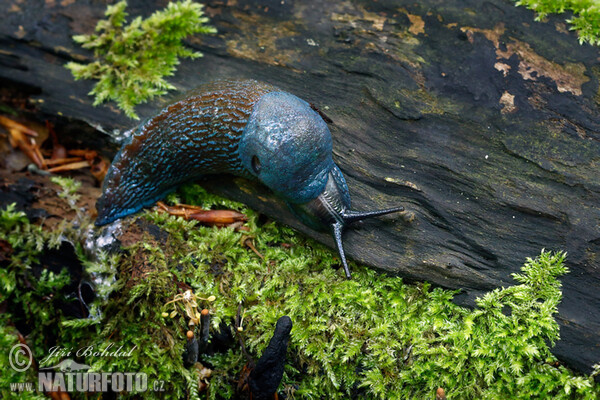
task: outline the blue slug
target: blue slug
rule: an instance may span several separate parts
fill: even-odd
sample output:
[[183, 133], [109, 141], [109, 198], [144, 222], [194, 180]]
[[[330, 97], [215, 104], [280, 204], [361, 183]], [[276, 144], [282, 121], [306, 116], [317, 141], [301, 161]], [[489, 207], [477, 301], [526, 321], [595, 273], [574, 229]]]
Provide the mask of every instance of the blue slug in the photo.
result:
[[342, 245], [342, 230], [349, 223], [369, 217], [402, 211], [402, 207], [362, 213], [350, 210], [350, 197], [344, 177], [332, 158], [332, 141], [330, 132], [324, 120], [308, 103], [271, 85], [252, 80], [221, 81], [205, 85], [188, 93], [186, 98], [173, 103], [135, 128], [114, 159], [104, 181], [102, 195], [97, 203], [98, 217], [95, 224], [101, 226], [150, 206], [183, 183], [208, 174], [227, 173], [259, 180], [285, 201], [298, 218], [306, 225], [316, 230], [332, 232], [347, 276], [351, 277]]

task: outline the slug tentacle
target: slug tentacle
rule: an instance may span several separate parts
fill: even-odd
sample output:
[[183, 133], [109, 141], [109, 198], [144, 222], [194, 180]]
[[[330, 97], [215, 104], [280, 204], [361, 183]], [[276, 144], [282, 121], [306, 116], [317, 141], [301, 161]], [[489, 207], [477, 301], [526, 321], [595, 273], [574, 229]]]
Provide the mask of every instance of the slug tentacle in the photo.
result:
[[314, 229], [323, 231], [329, 229], [333, 235], [334, 241], [347, 277], [351, 279], [351, 274], [346, 260], [342, 237], [343, 230], [350, 224], [364, 219], [388, 214], [403, 211], [405, 207], [398, 207], [374, 211], [362, 212], [350, 210], [350, 200], [346, 183], [337, 166], [330, 173], [324, 190], [317, 198], [310, 202], [298, 205], [288, 204], [292, 210], [301, 220], [306, 225]]
[[332, 223], [332, 234], [334, 238], [335, 244], [341, 259], [344, 270], [347, 278], [350, 279], [351, 277], [351, 273], [348, 265], [343, 246], [342, 237], [343, 229], [344, 225], [340, 222]]
[[351, 211], [346, 211], [342, 213], [342, 218], [345, 223], [348, 224], [369, 218], [385, 215], [392, 213], [404, 211], [404, 207], [401, 206], [387, 209], [363, 212]]
[[342, 212], [341, 215], [342, 222], [337, 222], [333, 224], [333, 233], [336, 244], [347, 278], [351, 278], [350, 272], [343, 247], [342, 239], [342, 235], [344, 227], [351, 223], [368, 218], [385, 215], [387, 214], [404, 211], [404, 207], [401, 206], [392, 208], [380, 210], [365, 212], [350, 211], [348, 210]]
[[105, 178], [102, 197], [97, 201], [98, 217], [95, 225], [103, 225], [136, 212], [160, 199], [183, 183], [209, 174], [226, 173], [257, 179], [286, 201], [294, 213], [307, 225], [315, 229], [332, 231], [347, 277], [350, 273], [342, 244], [342, 231], [348, 224], [361, 219], [401, 211], [402, 207], [370, 212], [351, 211], [348, 188], [342, 173], [332, 159], [332, 139], [323, 114], [318, 113], [312, 105], [271, 85], [251, 80], [217, 82], [203, 86], [189, 93], [187, 97], [174, 102], [136, 128], [116, 156]]

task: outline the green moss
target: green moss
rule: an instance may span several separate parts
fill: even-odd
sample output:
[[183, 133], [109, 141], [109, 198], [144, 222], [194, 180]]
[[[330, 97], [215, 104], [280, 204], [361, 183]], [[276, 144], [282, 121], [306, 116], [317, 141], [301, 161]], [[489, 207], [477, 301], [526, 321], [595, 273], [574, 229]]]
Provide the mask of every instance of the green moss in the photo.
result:
[[537, 12], [536, 21], [543, 20], [548, 14], [559, 13], [563, 13], [567, 11], [573, 12], [574, 17], [566, 21], [572, 25], [570, 29], [578, 32], [580, 43], [588, 42], [593, 45], [600, 45], [600, 4], [595, 0], [516, 0], [517, 6], [524, 6]]
[[[231, 326], [241, 304], [244, 316], [242, 338], [250, 354], [256, 358], [265, 350], [278, 317], [289, 315], [294, 323], [284, 378], [280, 389], [299, 399], [321, 398], [410, 399], [434, 398], [437, 387], [443, 387], [449, 399], [547, 398], [562, 399], [596, 399], [600, 392], [592, 377], [579, 375], [558, 364], [549, 347], [560, 338], [555, 318], [561, 297], [559, 276], [567, 272], [564, 253], [543, 252], [535, 259], [528, 259], [520, 274], [514, 274], [517, 285], [494, 290], [479, 299], [473, 311], [451, 303], [454, 292], [432, 287], [427, 283], [412, 285], [360, 265], [353, 265], [353, 280], [346, 280], [333, 251], [274, 222], [259, 223], [257, 214], [244, 206], [209, 194], [197, 185], [189, 185], [169, 197], [169, 201], [199, 204], [207, 208], [235, 208], [249, 215], [249, 232], [210, 228], [159, 212], [145, 212], [141, 217], [154, 223], [170, 235], [166, 245], [158, 245], [150, 236], [126, 249], [125, 254], [86, 262], [87, 268], [117, 274], [111, 297], [101, 301], [102, 317], [100, 324], [69, 323], [53, 328], [47, 325], [30, 336], [34, 344], [44, 329], [58, 329], [58, 341], [63, 345], [107, 344], [138, 346], [130, 358], [86, 358], [81, 361], [102, 372], [121, 371], [147, 372], [150, 383], [156, 379], [166, 382], [166, 393], [144, 393], [144, 397], [182, 398], [198, 391], [196, 369], [183, 366], [182, 353], [189, 320], [182, 311], [172, 318], [163, 316], [167, 302], [187, 284], [201, 297], [216, 296], [216, 301], [199, 305], [211, 309], [213, 331]], [[200, 357], [214, 369], [207, 392], [200, 392], [200, 398], [230, 398], [235, 389], [237, 376], [247, 361], [236, 341], [226, 352]], [[25, 229], [36, 229], [20, 215], [10, 212], [2, 215], [2, 234], [14, 238]], [[249, 236], [264, 260], [242, 244]], [[16, 342], [14, 333], [4, 328], [2, 340]], [[27, 241], [14, 245], [32, 252], [37, 248]], [[29, 258], [17, 255], [12, 270]], [[1, 388], [10, 379], [25, 379], [0, 376]], [[35, 349], [44, 354], [44, 343], [40, 342]], [[6, 286], [15, 290], [10, 277]]]
[[92, 79], [98, 81], [89, 95], [95, 96], [94, 106], [113, 99], [128, 117], [139, 119], [133, 108], [137, 105], [176, 88], [163, 78], [173, 75], [181, 57], [196, 58], [203, 55], [186, 47], [180, 42], [187, 36], [198, 33], [216, 33], [215, 28], [205, 25], [208, 20], [202, 13], [203, 5], [187, 0], [169, 3], [165, 10], [156, 12], [146, 19], [137, 17], [125, 26], [127, 1], [121, 1], [108, 7], [105, 15], [108, 19], [99, 21], [96, 27], [96, 34], [73, 36], [74, 40], [94, 52], [95, 61], [85, 65], [73, 61], [66, 64], [76, 79]]
[[[29, 223], [24, 213], [16, 211], [14, 204], [0, 211], [0, 240], [4, 241], [3, 250], [9, 249], [10, 258], [0, 265], [0, 304], [8, 310], [0, 313], [0, 346], [3, 350], [0, 354], [0, 394], [4, 397], [19, 396], [9, 390], [9, 383], [30, 382], [36, 381], [37, 377], [32, 368], [23, 372], [16, 371], [9, 366], [10, 349], [19, 342], [15, 325], [24, 324], [32, 330], [25, 339], [33, 354], [42, 354], [48, 350], [47, 338], [52, 337], [64, 337], [72, 341], [71, 331], [60, 326], [62, 315], [56, 304], [69, 301], [60, 290], [71, 281], [65, 268], [59, 273], [54, 273], [48, 270], [42, 270], [39, 276], [33, 276], [32, 265], [38, 264], [38, 257], [45, 248], [57, 248], [58, 242], [55, 235], [44, 232], [40, 227]], [[30, 398], [44, 398], [38, 393], [29, 393]]]

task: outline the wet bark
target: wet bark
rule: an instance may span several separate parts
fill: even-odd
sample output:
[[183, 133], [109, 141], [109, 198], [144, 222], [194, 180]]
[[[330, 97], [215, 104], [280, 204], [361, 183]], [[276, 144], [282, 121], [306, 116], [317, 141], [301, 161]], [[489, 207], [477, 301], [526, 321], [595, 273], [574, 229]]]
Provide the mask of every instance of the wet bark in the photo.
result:
[[[458, 300], [467, 304], [484, 291], [513, 284], [510, 273], [518, 272], [526, 257], [535, 257], [542, 248], [567, 251], [570, 274], [564, 277], [564, 299], [560, 307], [561, 339], [554, 351], [572, 366], [586, 370], [600, 359], [600, 229], [600, 120], [598, 110], [599, 49], [587, 45], [581, 46], [560, 17], [537, 23], [533, 13], [502, 0], [400, 1], [265, 1], [261, 2], [209, 0], [205, 9], [219, 32], [216, 36], [192, 38], [188, 43], [205, 54], [201, 60], [183, 61], [172, 81], [181, 91], [218, 78], [252, 78], [268, 81], [314, 104], [333, 120], [334, 157], [347, 178], [356, 210], [364, 210], [401, 204], [409, 211], [405, 216], [368, 221], [346, 233], [346, 250], [350, 258], [413, 280], [427, 280], [444, 287], [464, 289]], [[5, 19], [0, 27], [0, 79], [27, 98], [27, 104], [50, 118], [62, 116], [79, 123], [83, 121], [107, 132], [134, 126], [113, 104], [93, 108], [89, 82], [75, 82], [62, 64], [71, 60], [89, 61], [90, 55], [69, 39], [73, 34], [90, 33], [105, 10], [104, 1], [24, 1], [18, 4], [0, 4]], [[332, 246], [331, 240], [300, 225], [281, 204], [273, 202], [265, 189], [241, 179], [206, 181], [210, 189], [242, 201]], [[148, 15], [166, 2], [130, 1], [130, 15]], [[112, 152], [109, 134], [77, 137], [78, 141]], [[141, 116], [149, 115], [167, 101], [163, 99], [137, 108]]]

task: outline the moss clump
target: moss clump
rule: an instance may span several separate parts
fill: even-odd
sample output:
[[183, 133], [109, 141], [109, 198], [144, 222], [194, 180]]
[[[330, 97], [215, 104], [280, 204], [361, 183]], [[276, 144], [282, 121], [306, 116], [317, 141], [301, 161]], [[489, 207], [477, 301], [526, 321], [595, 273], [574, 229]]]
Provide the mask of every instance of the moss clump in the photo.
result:
[[517, 6], [524, 6], [537, 12], [536, 21], [543, 20], [548, 14], [559, 13], [563, 13], [567, 11], [573, 12], [574, 17], [566, 21], [572, 25], [570, 29], [578, 32], [579, 40], [580, 43], [588, 42], [593, 45], [600, 45], [600, 4], [595, 0], [519, 0], [515, 2]]
[[[434, 398], [437, 387], [444, 387], [448, 398], [463, 399], [573, 399], [596, 399], [600, 391], [592, 376], [580, 376], [558, 364], [549, 347], [560, 337], [555, 317], [561, 297], [559, 276], [567, 272], [563, 253], [542, 252], [539, 257], [527, 261], [520, 274], [514, 274], [517, 285], [492, 291], [479, 299], [473, 311], [450, 302], [455, 293], [425, 284], [407, 285], [400, 280], [359, 265], [353, 266], [353, 280], [346, 280], [332, 251], [274, 222], [260, 223], [257, 214], [241, 205], [207, 193], [197, 185], [186, 186], [168, 200], [199, 204], [207, 208], [233, 208], [247, 213], [249, 232], [210, 228], [157, 212], [147, 212], [141, 216], [169, 233], [167, 245], [157, 245], [150, 236], [128, 247], [120, 259], [114, 255], [86, 265], [108, 273], [118, 268], [117, 281], [103, 308], [101, 323], [92, 325], [69, 320], [57, 340], [63, 345], [107, 344], [138, 346], [132, 357], [101, 359], [91, 357], [79, 360], [102, 372], [121, 371], [147, 372], [149, 381], [163, 380], [165, 392], [145, 392], [144, 397], [196, 397], [198, 383], [195, 367], [184, 368], [182, 354], [189, 319], [181, 312], [173, 318], [163, 316], [167, 302], [190, 286], [199, 297], [216, 296], [216, 301], [202, 305], [212, 312], [212, 331], [231, 331], [240, 304], [244, 316], [241, 336], [250, 354], [256, 358], [265, 350], [278, 318], [288, 314], [294, 323], [284, 377], [280, 389], [297, 399], [321, 398], [408, 399]], [[247, 361], [236, 340], [229, 348], [201, 359], [214, 370], [207, 389], [199, 397], [211, 399], [232, 398], [238, 375]], [[10, 237], [30, 224], [11, 214], [1, 229]], [[243, 245], [249, 237], [264, 259]], [[17, 342], [14, 334], [5, 329], [2, 341]], [[35, 351], [44, 352], [42, 341]], [[0, 388], [7, 381], [0, 376]]]
[[[10, 367], [16, 353], [9, 352], [12, 347], [19, 343], [16, 326], [26, 326], [29, 331], [26, 337], [27, 343], [33, 354], [42, 354], [48, 350], [48, 338], [65, 337], [76, 340], [69, 329], [65, 329], [59, 324], [63, 317], [57, 305], [70, 301], [60, 291], [71, 282], [65, 268], [57, 273], [44, 269], [35, 277], [32, 266], [38, 264], [40, 255], [44, 249], [57, 249], [59, 244], [58, 237], [43, 231], [40, 227], [29, 223], [25, 213], [16, 211], [14, 204], [0, 211], [0, 240], [2, 247], [0, 251], [0, 305], [7, 308], [0, 313], [0, 359], [0, 397], [7, 398], [20, 397], [19, 393], [11, 391], [10, 383], [37, 382], [37, 377], [33, 368], [20, 372]], [[30, 398], [45, 398], [41, 393], [25, 393]], [[16, 365], [27, 365], [28, 358], [21, 358]]]
[[95, 96], [94, 106], [109, 100], [114, 100], [128, 117], [138, 119], [134, 106], [176, 88], [163, 78], [173, 75], [179, 62], [179, 57], [197, 58], [203, 55], [186, 47], [180, 42], [187, 36], [198, 33], [206, 34], [216, 32], [215, 28], [205, 25], [209, 19], [203, 16], [202, 5], [189, 0], [169, 3], [165, 10], [156, 12], [146, 19], [138, 17], [125, 26], [127, 1], [121, 1], [107, 8], [106, 15], [107, 19], [99, 21], [96, 27], [96, 34], [73, 36], [74, 40], [84, 47], [93, 51], [96, 60], [88, 64], [70, 62], [66, 64], [76, 79], [89, 79], [98, 80], [90, 94]]

